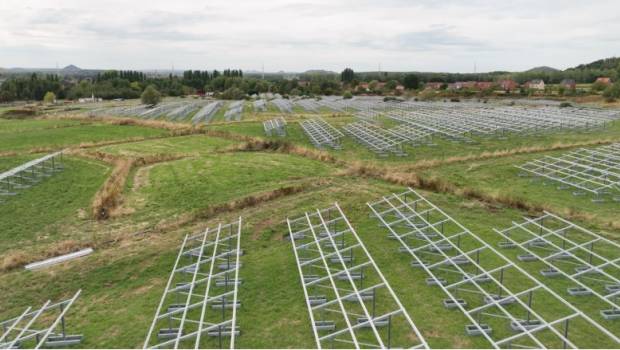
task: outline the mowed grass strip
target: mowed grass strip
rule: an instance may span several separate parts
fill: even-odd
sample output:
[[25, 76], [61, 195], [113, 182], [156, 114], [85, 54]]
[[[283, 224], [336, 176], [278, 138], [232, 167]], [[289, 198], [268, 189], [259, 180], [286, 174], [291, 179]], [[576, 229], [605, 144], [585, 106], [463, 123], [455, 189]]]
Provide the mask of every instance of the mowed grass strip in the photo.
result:
[[14, 132], [2, 132], [0, 139], [0, 149], [3, 152], [14, 151], [22, 151], [39, 148], [59, 149], [83, 143], [92, 143], [127, 139], [155, 137], [169, 135], [168, 131], [161, 129], [150, 128], [138, 126], [118, 125], [101, 124], [93, 123], [74, 125], [70, 127], [48, 127], [57, 123], [64, 125], [65, 121], [34, 120], [30, 120], [26, 122], [27, 128], [19, 130], [19, 126], [14, 125], [12, 121], [0, 123], [0, 130], [5, 125], [9, 125], [9, 129], [16, 128]]

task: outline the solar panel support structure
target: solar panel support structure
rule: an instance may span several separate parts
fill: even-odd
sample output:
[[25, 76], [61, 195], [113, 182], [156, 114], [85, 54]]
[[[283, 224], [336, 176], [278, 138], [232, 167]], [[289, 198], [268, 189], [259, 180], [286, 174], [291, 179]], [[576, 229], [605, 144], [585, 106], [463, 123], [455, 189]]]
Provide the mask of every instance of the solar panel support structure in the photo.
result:
[[143, 345], [144, 348], [185, 348], [223, 347], [235, 348], [235, 338], [241, 333], [237, 324], [237, 309], [241, 307], [241, 302], [238, 298], [238, 287], [243, 282], [238, 276], [241, 265], [240, 256], [244, 253], [241, 249], [241, 239], [242, 217], [238, 221], [224, 225], [220, 224], [214, 229], [208, 228], [203, 232], [192, 235], [186, 235], [182, 243], [161, 299]]
[[[290, 237], [309, 315], [314, 338], [318, 348], [332, 348], [335, 342], [356, 348], [378, 348], [401, 347], [428, 348], [427, 343], [385, 278], [337, 202], [332, 207], [307, 213], [297, 219], [287, 219]], [[408, 337], [404, 340], [395, 334], [411, 334], [416, 336], [414, 340]]]

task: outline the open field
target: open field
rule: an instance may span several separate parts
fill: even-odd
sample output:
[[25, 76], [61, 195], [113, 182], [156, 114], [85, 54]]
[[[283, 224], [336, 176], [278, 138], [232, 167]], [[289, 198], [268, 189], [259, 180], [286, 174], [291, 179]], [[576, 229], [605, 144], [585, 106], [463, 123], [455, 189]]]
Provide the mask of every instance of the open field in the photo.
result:
[[[504, 229], [526, 217], [540, 216], [545, 209], [620, 244], [620, 202], [595, 203], [590, 196], [576, 196], [552, 183], [519, 176], [517, 165], [548, 155], [556, 156], [581, 147], [592, 148], [620, 141], [620, 120], [612, 120], [596, 129], [570, 128], [537, 133], [511, 133], [498, 136], [468, 135], [474, 142], [456, 142], [433, 136], [431, 144], [403, 144], [404, 156], [379, 156], [347, 135], [340, 140], [341, 149], [316, 149], [298, 122], [320, 116], [337, 130], [364, 118], [357, 112], [335, 110], [344, 102], [327, 99], [316, 102], [318, 113], [294, 102], [291, 113], [283, 113], [271, 100], [260, 113], [246, 101], [240, 120], [226, 121], [227, 103], [213, 115], [209, 124], [191, 127], [191, 114], [171, 124], [143, 122], [139, 116], [119, 116], [137, 121], [132, 125], [121, 125], [115, 116], [87, 117], [89, 111], [23, 120], [0, 120], [0, 173], [55, 150], [65, 149], [65, 169], [0, 204], [0, 320], [17, 316], [28, 306], [68, 298], [81, 288], [82, 293], [67, 315], [68, 332], [85, 335], [79, 348], [141, 348], [185, 236], [243, 218], [241, 245], [244, 252], [239, 273], [244, 282], [238, 288], [239, 307], [235, 317], [241, 332], [235, 339], [238, 348], [312, 348], [316, 346], [286, 220], [338, 203], [392, 289], [431, 348], [488, 348], [492, 345], [482, 336], [467, 336], [464, 326], [472, 323], [458, 309], [447, 310], [442, 304], [447, 297], [438, 286], [426, 286], [427, 272], [411, 266], [412, 256], [398, 252], [399, 246], [366, 204], [412, 187], [493, 248], [504, 239], [492, 229]], [[547, 278], [538, 273], [543, 264], [519, 262], [516, 250], [500, 250], [504, 255], [615, 336], [620, 336], [620, 320], [604, 320], [599, 311], [607, 306], [592, 299], [567, 295], [566, 288], [574, 286], [561, 277]], [[619, 348], [619, 344], [582, 319], [571, 320], [569, 338], [579, 348]], [[87, 247], [93, 247], [94, 254], [38, 271], [25, 271], [25, 264]], [[556, 317], [562, 309], [555, 298], [542, 296], [533, 306], [547, 317]], [[286, 136], [264, 136], [263, 121], [282, 116], [286, 121]], [[485, 316], [498, 338], [512, 335], [505, 321]], [[402, 124], [378, 112], [373, 121], [386, 130]], [[549, 330], [538, 333], [546, 347], [564, 346]], [[411, 340], [411, 334], [393, 328], [393, 341]], [[522, 276], [506, 283], [517, 289], [532, 281]], [[216, 338], [203, 338], [201, 347], [219, 347]], [[484, 256], [485, 267], [502, 262], [501, 258]], [[615, 250], [601, 247], [600, 253], [620, 258]], [[357, 331], [366, 338], [373, 338], [370, 328]], [[505, 307], [524, 318], [516, 304]], [[612, 266], [608, 272], [620, 279], [620, 272]], [[335, 342], [334, 347], [352, 346]], [[372, 102], [358, 101], [361, 107]]]
[[0, 119], [0, 148], [3, 152], [31, 150], [36, 148], [55, 150], [84, 143], [108, 142], [133, 138], [146, 138], [167, 135], [166, 131], [140, 127], [123, 127], [92, 123], [83, 123], [78, 121], [62, 120], [40, 120], [32, 121], [8, 120]]

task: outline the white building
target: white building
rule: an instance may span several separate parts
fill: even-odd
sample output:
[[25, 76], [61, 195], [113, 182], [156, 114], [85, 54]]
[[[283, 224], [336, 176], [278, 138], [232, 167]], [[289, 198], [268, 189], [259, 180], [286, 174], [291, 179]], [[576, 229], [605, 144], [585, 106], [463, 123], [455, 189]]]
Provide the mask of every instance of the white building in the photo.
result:
[[91, 103], [102, 102], [102, 98], [95, 98], [93, 93], [90, 98], [79, 98], [78, 101], [80, 103]]

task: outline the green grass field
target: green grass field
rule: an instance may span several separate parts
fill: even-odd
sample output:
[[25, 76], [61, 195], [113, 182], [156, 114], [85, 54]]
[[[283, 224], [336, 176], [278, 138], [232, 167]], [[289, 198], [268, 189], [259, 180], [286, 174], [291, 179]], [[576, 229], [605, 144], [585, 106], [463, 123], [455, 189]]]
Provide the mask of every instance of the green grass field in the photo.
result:
[[[77, 148], [81, 143], [115, 142], [109, 145], [94, 146], [86, 150], [92, 155], [126, 158], [172, 156], [147, 165], [134, 164], [117, 196], [117, 213], [106, 220], [94, 220], [91, 209], [98, 193], [114, 172], [114, 164], [86, 157], [78, 151], [66, 157], [66, 169], [0, 204], [0, 320], [20, 315], [25, 307], [66, 298], [82, 288], [82, 294], [67, 316], [68, 332], [84, 334], [83, 348], [141, 348], [184, 236], [243, 217], [241, 246], [244, 251], [239, 297], [243, 304], [237, 314], [241, 333], [235, 345], [240, 348], [314, 348], [315, 343], [285, 219], [339, 203], [394, 291], [432, 348], [489, 348], [485, 338], [466, 336], [464, 326], [470, 323], [459, 311], [443, 308], [444, 295], [439, 288], [426, 286], [426, 272], [410, 267], [411, 257], [398, 251], [399, 243], [391, 239], [365, 204], [392, 193], [404, 191], [405, 187], [368, 174], [351, 174], [347, 167], [361, 160], [386, 173], [396, 170], [410, 172], [426, 179], [438, 179], [459, 191], [418, 191], [493, 247], [501, 240], [492, 228], [506, 228], [525, 217], [541, 213], [523, 208], [541, 206], [620, 243], [619, 202], [593, 203], [589, 197], [576, 197], [551, 185], [519, 176], [513, 165], [547, 154], [561, 154], [567, 150], [544, 150], [559, 143], [570, 144], [607, 139], [620, 140], [620, 123], [614, 122], [607, 129], [588, 132], [564, 132], [527, 137], [510, 136], [506, 139], [481, 139], [473, 146], [437, 140], [435, 146], [407, 147], [408, 157], [379, 158], [346, 136], [341, 151], [327, 150], [341, 162], [337, 164], [283, 151], [237, 151], [232, 147], [243, 143], [237, 139], [204, 135], [176, 136], [163, 128], [53, 119], [0, 120], [0, 173], [42, 155], [37, 149]], [[279, 115], [271, 103], [266, 113], [245, 113], [241, 122], [223, 123], [223, 107], [206, 130], [226, 131], [234, 135], [263, 137], [262, 120]], [[39, 256], [53, 256], [66, 241], [96, 248], [90, 256], [37, 271], [28, 271], [14, 261], [32, 262]], [[581, 348], [616, 348], [620, 346], [581, 321], [571, 322], [570, 339]], [[566, 299], [616, 334], [620, 334], [620, 321], [604, 321], [598, 313], [601, 305], [567, 295]], [[308, 115], [290, 114], [285, 140], [302, 147], [313, 148], [297, 122]], [[563, 296], [568, 285], [562, 278], [546, 279], [539, 275], [541, 264], [517, 264]], [[542, 297], [535, 306], [546, 316], [557, 315], [561, 307], [549, 297]], [[334, 116], [325, 112], [324, 118], [338, 128], [354, 119], [350, 116]], [[510, 336], [505, 322], [492, 321], [496, 336]], [[547, 347], [563, 347], [547, 331], [540, 334]], [[517, 288], [530, 283], [520, 276], [506, 282]], [[542, 148], [534, 153], [508, 152], [529, 147]], [[486, 199], [464, 195], [467, 189], [481, 193]], [[394, 340], [411, 336], [394, 328]], [[202, 347], [218, 347], [214, 339], [206, 339]], [[478, 156], [499, 150], [507, 152], [486, 158]], [[523, 206], [492, 199], [504, 196]], [[416, 169], [419, 161], [440, 160]], [[484, 264], [498, 263], [501, 259], [489, 256]], [[518, 250], [503, 251], [514, 261]], [[286, 188], [296, 188], [289, 192], [277, 192]]]
[[65, 147], [77, 145], [81, 143], [92, 143], [121, 140], [132, 138], [145, 138], [163, 136], [169, 133], [165, 131], [149, 128], [130, 126], [121, 126], [63, 120], [28, 120], [24, 121], [0, 119], [0, 151], [22, 151], [39, 148], [61, 149]]

